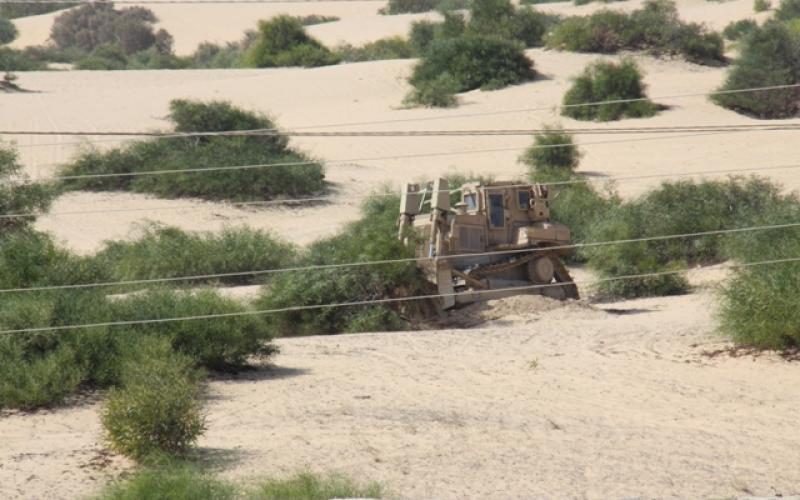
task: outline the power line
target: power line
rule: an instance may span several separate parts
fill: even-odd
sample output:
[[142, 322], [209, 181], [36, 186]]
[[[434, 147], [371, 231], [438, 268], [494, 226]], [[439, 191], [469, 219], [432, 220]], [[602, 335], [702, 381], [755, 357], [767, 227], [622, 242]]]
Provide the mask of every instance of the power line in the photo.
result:
[[697, 232], [592, 242], [587, 242], [536, 248], [532, 248], [447, 255], [435, 257], [413, 257], [405, 258], [305, 266], [201, 275], [106, 282], [99, 282], [83, 284], [57, 285], [7, 289], [0, 289], [0, 294], [26, 292], [92, 288], [112, 286], [120, 286], [202, 280], [220, 278], [266, 275], [315, 270], [324, 270], [430, 261], [518, 254], [522, 253], [587, 248], [615, 245], [701, 237], [800, 227], [800, 222], [781, 224], [754, 226]]
[[[399, 297], [299, 306], [292, 306], [281, 308], [224, 313], [138, 320], [116, 321], [71, 325], [64, 325], [5, 330], [0, 331], [0, 334], [12, 334], [71, 330], [89, 328], [154, 324], [173, 322], [215, 319], [272, 314], [313, 310], [395, 303], [459, 296], [458, 292], [403, 297]], [[692, 269], [682, 269], [669, 271], [635, 274], [581, 281], [574, 281], [542, 285], [530, 285], [492, 290], [483, 294], [531, 290], [557, 286], [584, 285], [594, 285], [602, 283], [689, 273]], [[791, 258], [778, 259], [727, 265], [726, 268], [732, 269], [797, 262], [800, 262], [800, 256]], [[695, 271], [706, 271], [711, 270], [703, 268]], [[482, 292], [473, 292], [480, 295]]]
[[19, 183], [50, 181], [61, 181], [123, 177], [131, 177], [174, 174], [227, 171], [277, 167], [286, 167], [322, 164], [341, 164], [361, 162], [411, 159], [418, 158], [451, 156], [516, 151], [532, 149], [545, 149], [575, 146], [585, 146], [641, 142], [673, 139], [698, 137], [717, 134], [738, 133], [743, 131], [734, 130], [722, 132], [707, 132], [666, 136], [586, 142], [580, 144], [568, 143], [541, 145], [534, 145], [526, 147], [500, 148], [473, 150], [465, 150], [452, 152], [422, 153], [376, 157], [368, 157], [334, 160], [314, 161], [310, 160], [290, 162], [270, 163], [213, 167], [203, 167], [180, 169], [171, 169], [93, 174], [69, 175], [35, 179], [22, 179], [15, 181]]
[[[343, 122], [306, 126], [293, 127], [293, 131], [349, 126], [356, 126], [416, 122], [490, 116], [531, 112], [548, 111], [560, 108], [574, 108], [639, 102], [651, 100], [659, 100], [698, 97], [708, 97], [716, 95], [725, 95], [741, 93], [762, 92], [800, 88], [800, 83], [792, 84], [715, 91], [702, 93], [692, 93], [668, 95], [664, 96], [608, 100], [564, 105], [562, 104], [540, 107], [517, 108], [508, 110], [453, 114], [439, 116], [404, 118], [355, 122]], [[81, 142], [22, 145], [17, 147], [59, 146], [64, 145], [105, 142], [107, 141], [85, 141]], [[279, 128], [263, 128], [237, 131], [241, 133], [266, 133], [270, 132], [281, 133]], [[162, 137], [184, 137], [185, 135], [169, 133]], [[115, 139], [109, 142], [123, 141], [127, 139]]]
[[759, 123], [757, 124], [674, 126], [590, 128], [572, 128], [494, 129], [439, 130], [348, 131], [316, 132], [312, 131], [306, 132], [291, 129], [283, 130], [246, 130], [187, 132], [183, 133], [173, 132], [141, 131], [52, 131], [18, 130], [0, 130], [0, 135], [31, 136], [51, 136], [55, 135], [74, 136], [109, 136], [142, 137], [165, 139], [178, 138], [229, 137], [411, 137], [448, 136], [525, 136], [555, 132], [577, 135], [614, 135], [698, 132], [716, 132], [761, 130], [772, 131], [785, 131], [800, 130], [800, 123], [787, 123], [771, 124]]
[[[585, 178], [557, 181], [508, 185], [505, 187], [525, 187], [535, 183], [546, 186], [559, 186], [581, 184], [596, 182], [614, 182], [666, 178], [679, 178], [709, 175], [716, 175], [783, 170], [800, 168], [800, 164], [790, 164], [764, 167], [753, 167], [730, 169], [691, 171], [683, 173], [647, 174], [628, 176], [612, 176], [600, 178]], [[0, 214], [0, 219], [29, 218], [44, 216], [71, 216], [97, 214], [164, 211], [173, 210], [186, 210], [208, 208], [206, 202], [190, 205], [122, 208], [87, 210], [79, 210], [60, 212], [34, 212], [10, 214]], [[221, 205], [213, 204], [213, 208], [242, 207], [277, 206], [307, 203], [327, 202], [339, 199], [335, 196], [316, 196], [318, 197], [293, 198], [257, 201], [235, 202], [227, 202]], [[347, 200], [363, 200], [375, 197], [394, 196], [398, 193], [372, 193], [367, 195], [347, 196]], [[453, 193], [461, 190], [460, 188], [449, 191]]]

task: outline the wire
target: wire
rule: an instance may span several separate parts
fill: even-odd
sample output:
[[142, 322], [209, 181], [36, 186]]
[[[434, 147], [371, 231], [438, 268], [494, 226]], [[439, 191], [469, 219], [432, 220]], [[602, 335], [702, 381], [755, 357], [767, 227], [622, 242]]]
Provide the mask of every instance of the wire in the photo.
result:
[[800, 222], [773, 225], [751, 226], [747, 227], [667, 235], [663, 235], [626, 239], [579, 243], [536, 248], [530, 248], [447, 255], [435, 257], [419, 257], [318, 265], [225, 273], [163, 278], [158, 278], [82, 284], [59, 285], [6, 289], [0, 289], [0, 294], [11, 293], [73, 289], [81, 289], [112, 286], [119, 286], [213, 279], [220, 278], [264, 275], [315, 270], [323, 270], [418, 262], [517, 254], [522, 253], [587, 248], [604, 246], [709, 236], [800, 227]]
[[[182, 133], [146, 131], [45, 131], [23, 130], [0, 130], [0, 135], [39, 136], [63, 135], [68, 136], [110, 136], [147, 137], [164, 139], [175, 138], [218, 137], [380, 137], [471, 136], [525, 136], [553, 132], [552, 128], [540, 128], [538, 129], [479, 129], [457, 130], [415, 130], [306, 132], [295, 130], [247, 130], [191, 132]], [[759, 123], [757, 124], [722, 125], [672, 126], [638, 127], [582, 128], [562, 128], [556, 129], [559, 133], [591, 135], [654, 134], [665, 133], [735, 131], [742, 130], [772, 130], [783, 131], [800, 129], [800, 123], [789, 123], [769, 124]]]
[[[12, 334], [71, 330], [88, 328], [141, 325], [185, 321], [215, 319], [294, 312], [345, 307], [362, 306], [425, 300], [457, 296], [464, 292], [455, 292], [403, 297], [397, 297], [334, 303], [298, 306], [261, 310], [244, 311], [176, 317], [121, 321], [114, 321], [74, 325], [64, 325], [7, 330], [1, 330], [0, 334]], [[530, 285], [504, 288], [482, 292], [470, 292], [474, 294], [487, 294], [531, 290], [557, 286], [584, 285], [594, 285], [602, 283], [689, 273], [692, 269], [681, 269], [668, 271], [627, 275], [581, 281], [574, 281], [542, 285]], [[736, 264], [729, 264], [724, 268], [733, 269], [796, 262], [800, 262], [800, 256], [791, 258], [778, 259]], [[707, 271], [712, 269], [703, 268], [695, 271]]]
[[[617, 99], [565, 105], [557, 105], [541, 107], [523, 108], [484, 112], [453, 114], [441, 116], [405, 118], [356, 122], [344, 122], [295, 127], [294, 131], [347, 126], [355, 126], [415, 122], [475, 117], [492, 116], [530, 112], [547, 111], [559, 108], [573, 108], [638, 102], [650, 100], [659, 100], [698, 97], [708, 97], [716, 95], [725, 95], [741, 93], [781, 90], [796, 88], [800, 88], [800, 83], [780, 85], [716, 91], [704, 93], [698, 93], [678, 94], [648, 98]], [[120, 142], [128, 139], [107, 140], [23, 145], [16, 147], [32, 147], [55, 146], [107, 142]], [[280, 132], [279, 128], [263, 128], [238, 131], [242, 133], [253, 133]], [[172, 132], [171, 137], [185, 137], [185, 135], [176, 135]], [[169, 133], [163, 137], [170, 137]]]
[[[790, 164], [764, 167], [753, 167], [733, 169], [707, 170], [679, 173], [653, 174], [647, 174], [628, 176], [611, 176], [600, 178], [586, 178], [536, 183], [545, 186], [559, 186], [580, 184], [596, 182], [614, 182], [663, 178], [677, 178], [710, 175], [732, 174], [750, 172], [760, 172], [800, 168], [800, 164]], [[79, 210], [63, 212], [48, 212], [40, 213], [36, 212], [9, 214], [0, 214], [0, 219], [27, 218], [33, 218], [43, 216], [71, 216], [97, 214], [179, 210], [186, 210], [208, 208], [209, 203], [198, 203], [193, 205], [166, 206], [87, 210]], [[334, 196], [319, 196], [313, 197], [225, 203], [222, 207], [237, 207], [277, 206], [307, 203], [323, 203], [338, 199]], [[363, 200], [375, 197], [396, 196], [398, 193], [372, 193], [367, 195], [348, 196], [346, 200]], [[533, 183], [505, 185], [512, 188], [529, 186]], [[215, 208], [220, 208], [220, 204], [209, 204]], [[453, 193], [460, 191], [459, 188], [449, 191]]]
[[189, 173], [243, 170], [262, 168], [299, 166], [321, 164], [341, 164], [372, 161], [397, 160], [418, 158], [451, 156], [516, 151], [532, 149], [546, 149], [563, 147], [601, 145], [623, 143], [628, 143], [696, 137], [719, 134], [738, 133], [743, 131], [736, 130], [721, 132], [708, 132], [668, 136], [586, 142], [580, 144], [568, 143], [541, 145], [534, 145], [526, 147], [499, 148], [472, 150], [465, 150], [452, 152], [416, 153], [411, 154], [377, 157], [367, 157], [335, 160], [313, 161], [303, 161], [212, 167], [204, 167], [181, 169], [172, 169], [94, 174], [88, 174], [61, 176], [33, 179], [17, 179], [17, 183], [48, 181], [65, 181], [70, 180], [144, 176]]

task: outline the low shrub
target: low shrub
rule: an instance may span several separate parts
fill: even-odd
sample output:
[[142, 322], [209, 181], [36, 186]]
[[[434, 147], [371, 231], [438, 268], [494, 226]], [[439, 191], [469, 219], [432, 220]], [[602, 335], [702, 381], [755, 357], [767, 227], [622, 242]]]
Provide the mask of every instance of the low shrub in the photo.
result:
[[781, 0], [774, 16], [776, 20], [784, 21], [788, 21], [796, 18], [800, 18], [800, 0]]
[[272, 479], [262, 480], [252, 487], [246, 486], [242, 487], [216, 478], [191, 464], [172, 459], [168, 460], [161, 459], [136, 473], [129, 479], [110, 485], [97, 497], [102, 500], [137, 500], [143, 498], [182, 500], [206, 499], [211, 500], [231, 500], [237, 498], [249, 498], [255, 500], [330, 500], [336, 498], [380, 498], [387, 493], [385, 489], [379, 482], [360, 483], [343, 475], [336, 474], [320, 475], [306, 472], [300, 473], [286, 479]]
[[578, 167], [581, 155], [571, 135], [558, 128], [548, 127], [545, 133], [534, 134], [534, 144], [521, 155], [520, 162], [529, 167], [529, 176], [534, 179], [537, 173], [546, 174], [550, 171], [557, 175], [559, 171], [564, 172], [567, 176]]
[[28, 409], [62, 403], [66, 397], [74, 392], [86, 377], [85, 368], [78, 363], [73, 350], [67, 346], [63, 346], [39, 356], [27, 356], [21, 345], [5, 335], [0, 341], [0, 408], [9, 407]]
[[408, 107], [414, 107], [418, 106], [429, 107], [437, 107], [444, 108], [458, 106], [458, 99], [455, 94], [458, 92], [458, 82], [448, 72], [439, 76], [433, 81], [422, 83], [411, 91], [406, 97], [403, 104]]
[[[588, 65], [580, 76], [576, 77], [572, 86], [565, 95], [563, 100], [562, 115], [581, 120], [611, 121], [626, 118], [641, 118], [655, 115], [658, 109], [656, 105], [646, 98], [645, 89], [640, 71], [632, 59], [624, 59], [619, 63], [600, 61]], [[628, 100], [630, 99], [643, 99], [635, 102], [621, 102], [584, 106], [583, 104], [605, 101]]]
[[341, 19], [336, 16], [330, 16], [314, 14], [299, 16], [296, 17], [299, 22], [304, 26], [316, 25], [321, 24], [339, 21]]
[[[637, 199], [623, 203], [595, 222], [588, 239], [596, 242], [656, 237], [668, 235], [715, 231], [751, 225], [767, 207], [782, 202], [778, 187], [763, 179], [753, 178], [731, 178], [725, 181], [687, 181], [665, 182], [657, 189], [649, 192]], [[687, 265], [720, 262], [726, 258], [725, 238], [719, 234], [688, 238], [655, 239], [651, 241], [587, 247], [582, 251], [590, 266], [604, 278], [681, 269]], [[600, 295], [611, 298], [628, 298], [648, 295], [682, 293], [688, 286], [684, 277], [678, 273], [639, 280], [609, 281], [599, 287]]]
[[426, 12], [436, 10], [453, 10], [466, 8], [469, 4], [469, 0], [389, 0], [387, 6], [378, 11], [385, 15], [389, 15]]
[[327, 500], [339, 498], [368, 498], [375, 499], [380, 498], [386, 493], [381, 484], [376, 482], [361, 484], [345, 476], [333, 474], [323, 477], [310, 473], [300, 473], [290, 478], [281, 480], [267, 480], [257, 487], [254, 496], [255, 500]]
[[542, 46], [545, 33], [556, 21], [557, 17], [536, 11], [529, 7], [517, 8], [508, 0], [473, 0], [470, 7], [470, 19], [465, 31], [472, 35], [493, 36], [519, 41], [527, 47]]
[[18, 32], [15, 25], [10, 21], [1, 17], [0, 18], [0, 45], [10, 43], [16, 39], [18, 35]]
[[725, 61], [724, 52], [724, 41], [719, 34], [707, 31], [701, 24], [685, 23], [679, 19], [675, 3], [670, 0], [647, 0], [642, 8], [629, 14], [607, 10], [601, 10], [589, 16], [568, 18], [553, 28], [545, 41], [550, 48], [581, 52], [615, 53], [621, 50], [644, 50], [656, 54], [683, 55], [687, 60], [701, 64], [717, 65]]
[[[800, 81], [800, 33], [793, 33], [784, 23], [768, 22], [763, 27], [754, 30], [742, 40], [741, 54], [728, 73], [725, 83], [719, 90], [724, 91], [794, 84]], [[741, 113], [761, 118], [775, 119], [796, 116], [800, 110], [800, 88], [788, 88], [775, 90], [721, 94], [717, 94], [712, 97], [713, 101], [722, 106]]]
[[[423, 282], [413, 261], [397, 263], [369, 265], [284, 273], [276, 277], [264, 288], [256, 304], [258, 310], [280, 309], [287, 307], [351, 302], [376, 299], [406, 294], [411, 295], [420, 290]], [[364, 204], [361, 220], [348, 225], [339, 235], [313, 243], [299, 261], [308, 265], [330, 265], [413, 257], [413, 251], [398, 240], [395, 223], [399, 209], [399, 197], [386, 195], [373, 197]], [[397, 330], [405, 327], [405, 322], [387, 305], [371, 306], [357, 306], [290, 311], [265, 315], [266, 322], [279, 335], [331, 334], [344, 332]]]
[[0, 214], [31, 214], [26, 217], [0, 219], [0, 235], [4, 235], [11, 231], [29, 226], [35, 219], [34, 214], [44, 212], [48, 209], [55, 194], [53, 187], [42, 183], [27, 182], [27, 177], [23, 174], [16, 150], [0, 142]]
[[14, 49], [0, 46], [0, 72], [23, 71], [28, 71], [45, 70], [47, 65], [44, 62], [33, 57], [26, 51]]
[[401, 37], [397, 36], [395, 37], [380, 39], [376, 41], [368, 43], [360, 47], [355, 47], [349, 44], [345, 44], [338, 47], [334, 51], [340, 59], [345, 62], [357, 62], [377, 60], [404, 59], [415, 57], [417, 53], [409, 42]]
[[754, 12], [758, 13], [768, 11], [771, 7], [771, 2], [768, 0], [755, 0], [754, 3]]
[[502, 38], [479, 36], [466, 36], [457, 38], [438, 40], [433, 43], [424, 54], [418, 65], [414, 69], [409, 82], [418, 89], [435, 81], [445, 74], [449, 74], [454, 79], [458, 93], [479, 88], [486, 90], [496, 89], [533, 79], [535, 75], [532, 62], [526, 57], [520, 45]]
[[[272, 198], [283, 195], [298, 196], [319, 193], [324, 187], [324, 173], [321, 165], [309, 161], [307, 157], [290, 149], [286, 138], [278, 135], [262, 136], [164, 138], [134, 142], [124, 147], [101, 151], [88, 149], [61, 170], [64, 176], [88, 176], [100, 174], [127, 174], [157, 170], [190, 170], [163, 175], [130, 175], [69, 179], [64, 182], [64, 188], [72, 190], [124, 190], [153, 193], [165, 197], [197, 197], [209, 199], [243, 200]], [[208, 103], [174, 99], [170, 104], [169, 120], [174, 124], [176, 132], [205, 132], [262, 129], [274, 129], [275, 125], [266, 117], [239, 109], [226, 102], [213, 101]], [[235, 170], [193, 171], [199, 169], [227, 166], [273, 164], [287, 164], [261, 168], [251, 168]]]
[[409, 34], [409, 43], [417, 54], [423, 54], [435, 40], [440, 40], [460, 37], [465, 33], [467, 24], [464, 16], [460, 13], [444, 12], [442, 22], [422, 21], [416, 21], [412, 23]]
[[129, 500], [152, 499], [187, 500], [233, 500], [239, 497], [237, 489], [234, 485], [213, 477], [190, 464], [174, 461], [159, 460], [155, 463], [137, 472], [127, 480], [113, 483], [104, 489], [98, 497], [99, 500]]
[[[93, 259], [100, 268], [107, 269], [112, 281], [138, 280], [212, 274], [235, 273], [246, 271], [274, 269], [287, 266], [294, 260], [295, 248], [266, 232], [247, 227], [227, 228], [220, 232], [187, 233], [178, 228], [149, 225], [134, 241], [109, 241]], [[240, 275], [211, 279], [212, 283], [239, 284], [250, 284], [263, 280], [263, 276], [253, 275]], [[200, 282], [194, 280], [186, 284], [195, 285]]]
[[201, 375], [194, 368], [194, 360], [190, 357], [174, 351], [168, 340], [145, 338], [138, 342], [135, 350], [136, 356], [126, 359], [122, 368], [121, 387], [110, 390], [101, 417], [107, 439], [112, 449], [133, 459], [140, 460], [157, 453], [176, 454], [183, 453], [194, 444], [205, 428], [199, 396]]
[[304, 27], [297, 19], [287, 15], [281, 15], [266, 21], [259, 21], [258, 37], [242, 56], [243, 65], [250, 67], [270, 67], [293, 66], [313, 67], [335, 64], [339, 62], [338, 57], [318, 41], [307, 34]]
[[723, 36], [727, 39], [733, 41], [737, 41], [744, 36], [758, 29], [758, 24], [754, 21], [750, 19], [742, 19], [744, 20], [735, 21], [728, 24], [723, 31]]
[[[800, 347], [800, 282], [797, 278], [800, 272], [800, 262], [784, 262], [774, 264], [735, 268], [732, 275], [723, 286], [719, 294], [720, 307], [718, 314], [721, 332], [729, 336], [738, 344], [768, 349], [782, 349]], [[800, 256], [800, 228], [790, 227], [765, 231], [745, 232], [733, 235], [727, 239], [726, 251], [740, 264], [772, 260], [791, 259]], [[770, 225], [793, 224], [800, 220], [800, 200], [795, 196], [789, 195], [784, 201], [766, 208], [754, 221], [754, 225]]]

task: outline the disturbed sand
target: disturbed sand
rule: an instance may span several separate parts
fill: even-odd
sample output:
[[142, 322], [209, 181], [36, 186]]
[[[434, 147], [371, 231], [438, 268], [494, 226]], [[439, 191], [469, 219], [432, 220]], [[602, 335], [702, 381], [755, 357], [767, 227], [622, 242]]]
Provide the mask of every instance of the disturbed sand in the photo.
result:
[[[409, 498], [503, 498], [544, 497], [607, 498], [687, 498], [800, 493], [800, 440], [796, 432], [798, 364], [773, 356], [708, 355], [728, 347], [715, 333], [713, 286], [724, 272], [696, 272], [692, 280], [704, 286], [694, 295], [600, 305], [560, 304], [533, 297], [500, 301], [481, 314], [488, 321], [473, 329], [281, 339], [273, 368], [210, 383], [207, 433], [201, 438], [199, 455], [224, 477], [247, 480], [305, 469], [338, 471], [385, 482], [398, 496]], [[528, 51], [542, 77], [537, 81], [493, 92], [463, 93], [460, 107], [453, 110], [399, 109], [414, 61], [380, 61], [313, 69], [23, 73], [18, 83], [35, 94], [0, 94], [0, 129], [134, 130], [166, 128], [167, 103], [174, 98], [224, 99], [271, 115], [285, 128], [360, 122], [396, 122], [331, 128], [355, 130], [538, 128], [545, 124], [601, 127], [558, 117], [555, 108], [573, 76], [597, 55], [559, 53], [539, 49]], [[515, 178], [525, 172], [516, 160], [530, 137], [293, 138], [294, 145], [321, 159], [339, 161], [327, 167], [331, 188], [328, 202], [304, 207], [241, 208], [194, 200], [165, 200], [129, 193], [72, 193], [62, 196], [36, 227], [49, 231], [70, 248], [85, 253], [97, 250], [104, 240], [131, 236], [146, 220], [208, 231], [239, 223], [269, 229], [301, 245], [330, 234], [358, 216], [358, 203], [376, 188], [457, 170]], [[73, 498], [89, 494], [132, 465], [104, 452], [98, 414], [100, 395], [91, 395], [65, 408], [26, 413], [0, 412], [0, 496], [6, 498]], [[763, 172], [791, 189], [800, 188], [796, 132], [756, 132], [685, 137], [578, 135], [584, 156], [580, 169], [602, 183], [611, 178], [785, 166]], [[378, 3], [328, 3], [317, 4], [205, 6], [149, 5], [176, 39], [176, 51], [189, 54], [201, 41], [235, 41], [260, 18], [277, 13], [338, 15], [343, 20], [309, 28], [327, 44], [360, 43], [404, 32], [416, 16], [377, 16]], [[713, 91], [723, 81], [726, 70], [637, 55], [652, 97], [670, 108], [651, 119], [623, 121], [619, 126], [656, 126], [757, 123], [716, 106], [703, 97], [664, 97]], [[21, 158], [30, 176], [47, 177], [86, 144], [67, 136], [17, 139]], [[720, 29], [734, 19], [754, 18], [751, 0], [721, 2], [679, 1], [682, 17]], [[15, 21], [22, 34], [17, 46], [44, 42], [56, 13]], [[616, 181], [616, 188], [627, 197], [636, 196], [661, 181], [652, 177]], [[598, 3], [580, 7], [564, 3], [540, 6], [549, 12], [584, 13], [603, 7]], [[633, 0], [612, 6], [631, 10], [642, 2]], [[534, 108], [538, 111], [461, 116]], [[102, 149], [119, 143], [99, 142]]]

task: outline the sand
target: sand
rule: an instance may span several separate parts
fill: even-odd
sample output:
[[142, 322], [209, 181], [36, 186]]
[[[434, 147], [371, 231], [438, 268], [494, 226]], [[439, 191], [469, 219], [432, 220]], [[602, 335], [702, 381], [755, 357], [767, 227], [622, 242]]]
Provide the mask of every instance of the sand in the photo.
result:
[[[402, 498], [691, 498], [800, 493], [800, 443], [796, 431], [798, 365], [772, 355], [706, 355], [729, 347], [715, 332], [713, 288], [726, 274], [717, 269], [691, 273], [700, 290], [693, 295], [595, 305], [554, 303], [535, 296], [502, 300], [476, 313], [482, 323], [473, 329], [281, 339], [274, 367], [235, 378], [211, 381], [207, 407], [209, 429], [200, 442], [200, 453], [223, 477], [246, 480], [305, 469], [338, 471], [384, 482]], [[537, 128], [546, 125], [603, 127], [558, 117], [554, 110], [573, 76], [598, 55], [529, 50], [541, 79], [499, 91], [463, 93], [460, 107], [452, 110], [400, 109], [413, 61], [380, 61], [312, 69], [98, 72], [37, 72], [20, 74], [19, 84], [35, 94], [0, 94], [0, 129], [164, 130], [168, 102], [175, 98], [222, 99], [272, 115], [283, 128], [377, 121], [384, 123], [328, 128], [358, 130]], [[166, 200], [130, 193], [68, 193], [36, 224], [76, 251], [90, 254], [106, 240], [133, 236], [141, 225], [153, 221], [193, 230], [212, 230], [243, 224], [266, 229], [300, 245], [331, 234], [358, 216], [358, 205], [371, 191], [458, 170], [511, 178], [525, 174], [517, 159], [531, 137], [351, 138], [294, 138], [291, 144], [327, 161], [328, 201], [301, 207], [242, 208], [197, 200]], [[104, 453], [98, 413], [101, 395], [94, 395], [63, 408], [30, 413], [0, 412], [0, 496], [6, 498], [74, 498], [93, 493], [107, 480], [132, 467], [127, 461]], [[601, 183], [617, 178], [791, 165], [797, 154], [797, 132], [754, 132], [687, 137], [579, 135], [583, 171]], [[275, 13], [338, 15], [341, 21], [310, 28], [325, 43], [360, 43], [403, 32], [417, 16], [379, 17], [376, 3], [324, 3], [280, 5], [153, 6], [163, 26], [175, 34], [178, 53], [190, 53], [202, 40], [235, 41], [261, 17]], [[724, 79], [725, 69], [635, 55], [645, 72], [650, 95], [669, 109], [650, 119], [620, 121], [619, 126], [661, 126], [759, 123], [713, 105], [705, 97], [668, 97], [713, 91]], [[87, 144], [65, 137], [18, 137], [20, 156], [29, 176], [48, 177]], [[751, 0], [720, 2], [680, 1], [681, 17], [720, 28], [732, 20], [753, 17]], [[55, 13], [16, 21], [22, 33], [18, 46], [45, 41]], [[616, 187], [625, 197], [635, 197], [661, 181], [656, 177], [617, 180]], [[795, 167], [761, 171], [789, 189], [800, 189], [800, 171]], [[602, 5], [544, 4], [541, 9], [565, 14], [592, 12]], [[254, 289], [230, 290], [232, 297], [252, 296]], [[612, 7], [632, 10], [642, 1], [632, 0]], [[119, 142], [103, 141], [95, 146], [108, 149]], [[576, 279], [592, 279], [578, 268]], [[534, 108], [539, 111], [499, 113]]]

